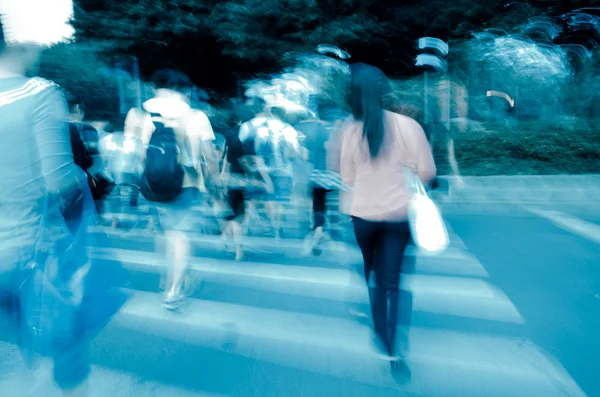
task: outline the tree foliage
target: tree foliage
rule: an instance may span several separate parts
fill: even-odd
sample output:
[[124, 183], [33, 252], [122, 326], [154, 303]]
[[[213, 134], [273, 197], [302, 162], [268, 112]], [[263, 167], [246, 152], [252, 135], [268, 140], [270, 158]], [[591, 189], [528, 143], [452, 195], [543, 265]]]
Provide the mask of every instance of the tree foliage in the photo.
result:
[[[488, 28], [496, 28], [508, 32], [526, 32], [530, 18], [545, 15], [556, 16], [569, 12], [583, 1], [564, 1], [532, 0], [526, 3], [508, 3], [504, 0], [488, 0], [482, 3], [469, 0], [440, 0], [391, 2], [382, 0], [99, 0], [74, 0], [74, 25], [77, 41], [100, 40], [112, 46], [111, 54], [122, 53], [135, 55], [140, 59], [142, 70], [149, 72], [161, 67], [180, 67], [202, 86], [220, 89], [219, 82], [227, 79], [231, 87], [236, 83], [233, 71], [243, 74], [278, 68], [287, 53], [312, 51], [320, 43], [332, 44], [348, 50], [354, 60], [373, 63], [392, 76], [408, 75], [419, 73], [414, 64], [416, 39], [425, 35], [438, 37], [447, 40], [469, 38], [472, 32]], [[530, 29], [526, 33], [536, 34]]]
[[108, 72], [108, 65], [103, 62], [101, 58], [102, 48], [96, 45], [78, 44], [59, 44], [45, 50], [42, 54], [40, 69], [40, 75], [57, 83], [68, 93], [82, 99], [86, 103], [88, 116], [92, 119], [110, 119], [118, 113], [118, 105], [119, 97], [117, 80]]
[[76, 39], [95, 39], [108, 40], [117, 48], [126, 50], [136, 45], [143, 44], [155, 44], [161, 46], [169, 46], [178, 38], [189, 36], [193, 36], [206, 27], [205, 23], [209, 10], [206, 5], [194, 0], [125, 0], [121, 1], [105, 0], [75, 0], [74, 5], [74, 18], [72, 22], [76, 33]]
[[253, 61], [265, 58], [278, 59], [290, 51], [313, 51], [319, 43], [330, 43], [342, 47], [347, 47], [358, 42], [378, 40], [386, 35], [386, 30], [393, 29], [390, 21], [381, 20], [368, 9], [376, 2], [355, 0], [317, 2], [313, 0], [236, 0], [221, 2], [214, 8], [209, 21], [216, 39], [225, 44], [224, 54]]

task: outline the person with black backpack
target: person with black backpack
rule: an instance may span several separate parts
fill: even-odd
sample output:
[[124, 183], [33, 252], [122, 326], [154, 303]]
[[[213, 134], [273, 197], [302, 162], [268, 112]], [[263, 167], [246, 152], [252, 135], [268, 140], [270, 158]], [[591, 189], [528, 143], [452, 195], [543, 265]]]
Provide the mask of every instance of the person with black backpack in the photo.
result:
[[160, 226], [165, 231], [167, 270], [166, 295], [162, 306], [172, 311], [179, 308], [184, 299], [182, 288], [185, 281], [189, 243], [186, 233], [192, 231], [193, 225], [190, 218], [190, 207], [200, 200], [199, 180], [200, 170], [200, 159], [204, 157], [209, 175], [216, 180], [218, 179], [218, 162], [212, 142], [215, 136], [208, 117], [201, 111], [192, 109], [189, 102], [192, 84], [187, 75], [171, 70], [164, 70], [154, 73], [155, 96], [143, 104], [142, 109], [132, 109], [126, 120], [126, 129], [136, 131], [145, 148], [144, 161], [144, 169], [140, 183], [140, 191], [145, 198], [156, 205]]

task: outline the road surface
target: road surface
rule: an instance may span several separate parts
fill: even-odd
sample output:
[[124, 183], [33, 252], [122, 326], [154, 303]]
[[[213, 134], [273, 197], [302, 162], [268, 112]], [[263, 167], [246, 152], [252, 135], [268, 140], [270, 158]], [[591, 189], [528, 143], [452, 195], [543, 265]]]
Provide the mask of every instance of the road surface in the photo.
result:
[[[94, 369], [91, 379], [93, 396], [340, 396], [517, 397], [600, 396], [600, 388], [596, 382], [600, 351], [600, 245], [595, 239], [594, 225], [600, 225], [600, 213], [568, 213], [569, 208], [541, 209], [514, 206], [506, 211], [449, 211], [446, 215], [452, 234], [452, 245], [441, 257], [427, 258], [410, 248], [405, 259], [408, 265], [402, 277], [402, 305], [398, 327], [402, 336], [408, 335], [407, 359], [412, 376], [402, 382], [390, 374], [389, 365], [374, 354], [368, 320], [356, 314], [368, 312], [367, 291], [359, 274], [361, 255], [351, 243], [330, 243], [319, 257], [301, 256], [302, 240], [286, 237], [278, 243], [267, 237], [251, 237], [246, 244], [251, 251], [246, 262], [234, 262], [233, 255], [217, 236], [194, 235], [191, 271], [199, 281], [182, 313], [167, 312], [160, 307], [160, 283], [164, 260], [154, 252], [156, 238], [142, 231], [124, 233], [110, 232], [112, 239], [90, 250], [96, 261], [122, 261], [128, 273], [122, 285], [133, 293], [132, 298], [91, 346]], [[8, 397], [28, 395], [59, 396], [43, 367], [34, 372], [25, 370], [15, 346], [3, 341], [0, 345], [0, 389]]]

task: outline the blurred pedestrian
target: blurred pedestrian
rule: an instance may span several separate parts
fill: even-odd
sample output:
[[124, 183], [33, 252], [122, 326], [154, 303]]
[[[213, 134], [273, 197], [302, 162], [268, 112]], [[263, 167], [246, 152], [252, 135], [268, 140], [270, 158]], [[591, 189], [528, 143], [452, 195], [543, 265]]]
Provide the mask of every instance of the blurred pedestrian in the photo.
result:
[[[85, 383], [90, 370], [86, 343], [76, 337], [75, 323], [65, 320], [63, 314], [72, 315], [56, 308], [52, 316], [43, 310], [44, 302], [55, 286], [56, 279], [48, 279], [43, 264], [37, 261], [44, 252], [50, 252], [49, 257], [55, 260], [62, 243], [70, 240], [71, 234], [65, 223], [63, 213], [69, 212], [81, 202], [86, 183], [85, 175], [74, 162], [67, 121], [68, 117], [67, 108], [63, 93], [57, 85], [50, 81], [25, 76], [34, 75], [41, 48], [33, 44], [4, 42], [4, 36], [0, 33], [0, 138], [2, 142], [0, 149], [0, 211], [2, 218], [0, 225], [0, 294], [3, 313], [12, 313], [21, 329], [21, 342], [32, 339], [32, 347], [40, 342], [35, 333], [52, 333], [61, 328], [63, 343], [54, 345], [55, 338], [45, 339], [46, 348], [54, 360], [54, 380], [66, 395], [86, 395]], [[70, 269], [60, 269], [68, 275]], [[38, 280], [45, 280], [48, 284], [43, 284]]]
[[201, 168], [203, 163], [208, 167], [208, 173], [214, 181], [219, 179], [218, 162], [213, 144], [215, 136], [208, 117], [201, 111], [192, 108], [189, 104], [192, 84], [187, 75], [173, 70], [162, 70], [155, 73], [153, 77], [155, 88], [154, 97], [145, 102], [141, 109], [132, 109], [127, 116], [126, 125], [126, 133], [131, 133], [141, 140], [145, 151], [145, 163], [140, 185], [142, 194], [157, 207], [160, 226], [165, 231], [167, 268], [166, 288], [163, 307], [170, 310], [179, 310], [185, 298], [184, 286], [191, 281], [186, 275], [190, 245], [187, 233], [194, 231], [191, 207], [201, 200], [199, 185], [199, 177], [203, 172]]
[[391, 360], [393, 372], [407, 374], [409, 370], [396, 348], [396, 337], [400, 278], [404, 251], [411, 238], [407, 217], [407, 209], [412, 196], [404, 175], [405, 168], [409, 168], [424, 183], [428, 183], [435, 175], [436, 170], [430, 147], [421, 126], [412, 119], [384, 110], [383, 98], [389, 91], [389, 84], [383, 72], [375, 67], [363, 64], [353, 64], [352, 69], [351, 94], [352, 117], [343, 125], [340, 161], [341, 176], [346, 184], [354, 189], [350, 213], [353, 218], [355, 235], [364, 259], [364, 275], [368, 285], [371, 272], [375, 273], [375, 285], [369, 292], [376, 345], [384, 358]]

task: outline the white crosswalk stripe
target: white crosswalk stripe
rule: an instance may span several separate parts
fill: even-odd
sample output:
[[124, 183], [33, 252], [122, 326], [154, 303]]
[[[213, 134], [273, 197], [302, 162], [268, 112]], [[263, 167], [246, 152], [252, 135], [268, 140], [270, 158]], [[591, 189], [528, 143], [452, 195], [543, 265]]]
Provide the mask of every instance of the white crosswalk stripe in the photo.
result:
[[181, 314], [161, 310], [160, 276], [165, 270], [164, 258], [153, 249], [160, 246], [160, 239], [143, 230], [124, 233], [106, 228], [95, 228], [95, 233], [108, 233], [116, 245], [92, 247], [89, 252], [94, 260], [113, 260], [123, 263], [130, 275], [132, 298], [115, 318], [109, 327], [137, 330], [170, 339], [247, 358], [387, 389], [432, 396], [585, 396], [561, 365], [526, 337], [525, 320], [507, 296], [491, 283], [489, 275], [477, 258], [470, 254], [461, 239], [450, 229], [453, 243], [445, 253], [437, 257], [424, 257], [413, 246], [407, 249], [405, 261], [413, 263], [411, 269], [402, 276], [401, 289], [412, 297], [412, 318], [410, 326], [400, 325], [400, 332], [409, 334], [410, 348], [406, 359], [412, 371], [412, 380], [403, 386], [394, 380], [386, 363], [379, 358], [371, 345], [371, 329], [368, 323], [352, 317], [348, 309], [356, 305], [368, 309], [368, 291], [360, 274], [361, 256], [357, 248], [346, 243], [334, 242], [324, 245], [321, 258], [301, 256], [302, 239], [282, 239], [277, 245], [273, 238], [247, 237], [245, 247], [249, 250], [265, 251], [269, 245], [276, 254], [264, 260], [236, 262], [223, 255], [226, 249], [220, 236], [193, 235], [190, 240], [195, 248], [189, 263], [191, 272], [202, 284], [187, 301]]
[[585, 221], [576, 217], [565, 214], [560, 212], [544, 210], [533, 208], [528, 208], [529, 211], [552, 222], [559, 227], [583, 237], [589, 240], [600, 244], [600, 225]]

